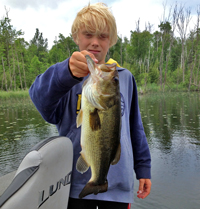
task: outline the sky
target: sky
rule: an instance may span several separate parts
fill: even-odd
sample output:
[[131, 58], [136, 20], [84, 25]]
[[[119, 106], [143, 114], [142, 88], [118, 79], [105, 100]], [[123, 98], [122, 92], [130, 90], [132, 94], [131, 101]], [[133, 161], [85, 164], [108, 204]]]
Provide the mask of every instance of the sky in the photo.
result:
[[[51, 49], [53, 42], [60, 33], [67, 37], [71, 32], [71, 26], [76, 15], [83, 7], [93, 3], [99, 2], [100, 1], [88, 0], [0, 0], [0, 19], [4, 18], [6, 14], [5, 6], [8, 11], [8, 15], [11, 20], [11, 25], [17, 30], [22, 30], [24, 33], [23, 37], [28, 43], [33, 38], [37, 27], [43, 34], [43, 38], [48, 38], [48, 48]], [[130, 30], [134, 31], [136, 27], [136, 23], [140, 18], [140, 29], [144, 31], [145, 25], [149, 23], [153, 25], [152, 32], [158, 30], [159, 23], [163, 20], [164, 8], [163, 4], [166, 4], [166, 17], [168, 8], [176, 2], [174, 0], [137, 0], [139, 1], [131, 0], [103, 0], [111, 10], [115, 17], [117, 25], [118, 35], [123, 38], [126, 37], [130, 40]], [[192, 19], [191, 24], [196, 22], [196, 14], [197, 5], [200, 5], [199, 0], [177, 0], [176, 3], [183, 5], [191, 10]]]

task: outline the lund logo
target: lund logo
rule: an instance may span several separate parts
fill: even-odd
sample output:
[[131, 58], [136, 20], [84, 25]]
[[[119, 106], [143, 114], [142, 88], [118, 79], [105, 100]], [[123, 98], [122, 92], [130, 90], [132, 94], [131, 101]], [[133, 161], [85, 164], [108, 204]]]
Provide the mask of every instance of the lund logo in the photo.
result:
[[44, 199], [45, 190], [39, 192], [39, 203], [38, 208], [39, 208], [48, 200], [50, 196], [54, 195], [61, 187], [61, 183], [64, 187], [65, 186], [71, 183], [71, 173], [73, 172], [71, 172], [67, 174], [64, 179], [62, 178], [57, 182], [56, 187], [54, 190], [54, 185], [49, 186], [49, 193], [47, 197], [45, 198]]

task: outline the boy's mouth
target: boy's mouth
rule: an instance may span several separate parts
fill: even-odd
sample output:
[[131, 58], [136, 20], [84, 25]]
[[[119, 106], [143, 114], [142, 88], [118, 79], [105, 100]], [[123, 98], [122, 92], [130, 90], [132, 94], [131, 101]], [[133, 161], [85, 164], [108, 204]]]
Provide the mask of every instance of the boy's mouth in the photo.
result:
[[91, 53], [93, 54], [97, 54], [101, 51], [97, 50], [87, 50]]

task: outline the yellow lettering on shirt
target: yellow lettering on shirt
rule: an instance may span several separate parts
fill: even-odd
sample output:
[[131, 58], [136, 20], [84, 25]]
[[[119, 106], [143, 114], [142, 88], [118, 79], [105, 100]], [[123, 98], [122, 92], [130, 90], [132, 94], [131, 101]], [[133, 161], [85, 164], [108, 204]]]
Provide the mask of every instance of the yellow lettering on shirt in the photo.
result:
[[81, 108], [81, 94], [76, 95], [78, 96], [77, 104], [77, 108], [76, 113], [78, 114]]

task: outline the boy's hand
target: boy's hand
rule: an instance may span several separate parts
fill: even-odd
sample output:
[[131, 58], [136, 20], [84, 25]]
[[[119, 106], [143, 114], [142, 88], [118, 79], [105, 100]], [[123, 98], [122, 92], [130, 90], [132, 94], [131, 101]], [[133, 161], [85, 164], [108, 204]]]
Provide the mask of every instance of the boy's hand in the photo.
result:
[[96, 63], [98, 63], [98, 61], [93, 54], [89, 53], [89, 52], [85, 50], [80, 52], [77, 51], [73, 53], [69, 60], [69, 67], [72, 74], [74, 76], [78, 78], [87, 76], [89, 72], [88, 66], [87, 63], [85, 56], [85, 55], [89, 55], [94, 61]]
[[151, 186], [151, 180], [149, 179], [139, 179], [139, 189], [137, 193], [137, 197], [140, 198], [144, 199], [145, 198], [150, 194]]

